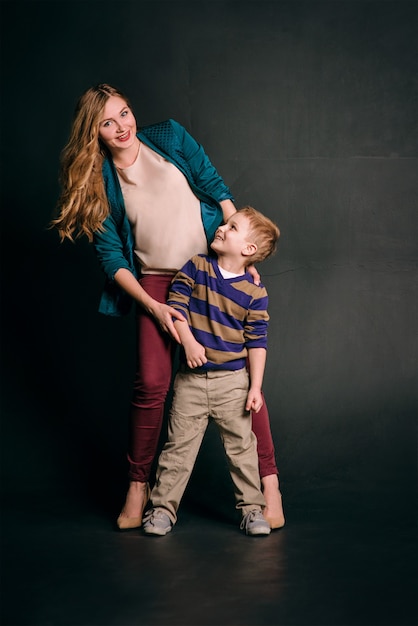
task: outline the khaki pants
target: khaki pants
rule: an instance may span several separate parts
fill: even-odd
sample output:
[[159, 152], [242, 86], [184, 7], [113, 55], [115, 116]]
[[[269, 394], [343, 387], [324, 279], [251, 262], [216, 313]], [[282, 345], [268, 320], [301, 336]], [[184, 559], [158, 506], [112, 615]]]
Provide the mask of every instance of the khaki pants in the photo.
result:
[[153, 508], [163, 508], [173, 522], [177, 521], [177, 510], [193, 469], [210, 417], [216, 422], [222, 439], [235, 491], [236, 508], [241, 509], [243, 515], [254, 509], [261, 510], [266, 505], [260, 486], [256, 438], [252, 431], [251, 413], [244, 410], [249, 386], [248, 373], [246, 369], [236, 371], [211, 371], [203, 373], [195, 373], [191, 371], [180, 371], [176, 376], [174, 387], [174, 395], [168, 428], [168, 439], [159, 459], [155, 485], [151, 495]]

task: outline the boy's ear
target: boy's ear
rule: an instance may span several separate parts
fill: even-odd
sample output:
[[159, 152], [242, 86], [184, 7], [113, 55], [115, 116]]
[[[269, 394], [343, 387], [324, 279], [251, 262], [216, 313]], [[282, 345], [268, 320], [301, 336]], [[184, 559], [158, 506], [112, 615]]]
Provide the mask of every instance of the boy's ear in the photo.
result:
[[247, 243], [243, 249], [242, 252], [243, 256], [253, 256], [257, 251], [257, 245], [254, 243]]

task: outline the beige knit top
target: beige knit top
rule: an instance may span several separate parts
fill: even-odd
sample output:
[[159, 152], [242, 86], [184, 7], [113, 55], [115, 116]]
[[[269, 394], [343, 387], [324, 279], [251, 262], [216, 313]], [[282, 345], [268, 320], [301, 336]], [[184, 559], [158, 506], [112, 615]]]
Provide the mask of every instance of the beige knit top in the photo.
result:
[[124, 169], [117, 168], [128, 219], [131, 225], [135, 241], [135, 254], [140, 262], [142, 274], [173, 274], [184, 265], [187, 260], [194, 255], [207, 252], [207, 242], [201, 218], [200, 201], [193, 193], [185, 177], [177, 167], [141, 142], [137, 158], [132, 165]]

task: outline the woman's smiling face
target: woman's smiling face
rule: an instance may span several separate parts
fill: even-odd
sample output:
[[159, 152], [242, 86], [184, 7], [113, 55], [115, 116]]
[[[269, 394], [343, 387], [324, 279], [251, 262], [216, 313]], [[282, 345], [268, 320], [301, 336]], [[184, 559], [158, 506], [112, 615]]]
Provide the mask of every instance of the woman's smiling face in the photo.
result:
[[111, 152], [132, 147], [136, 141], [136, 135], [137, 127], [136, 120], [130, 108], [127, 104], [125, 100], [117, 96], [110, 96], [105, 105], [99, 127], [99, 136], [101, 140]]

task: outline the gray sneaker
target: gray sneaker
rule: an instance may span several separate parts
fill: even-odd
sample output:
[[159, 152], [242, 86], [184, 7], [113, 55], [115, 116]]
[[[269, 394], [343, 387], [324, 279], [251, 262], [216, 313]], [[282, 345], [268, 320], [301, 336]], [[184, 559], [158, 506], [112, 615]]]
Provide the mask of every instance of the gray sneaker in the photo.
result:
[[269, 535], [271, 531], [270, 525], [265, 519], [261, 511], [256, 509], [246, 514], [242, 519], [240, 526], [240, 530], [244, 529], [246, 534], [254, 536], [261, 535]]
[[154, 509], [154, 508], [148, 511], [143, 520], [143, 525], [142, 527], [145, 534], [152, 535], [163, 536], [172, 530], [173, 525], [168, 515], [160, 509]]

